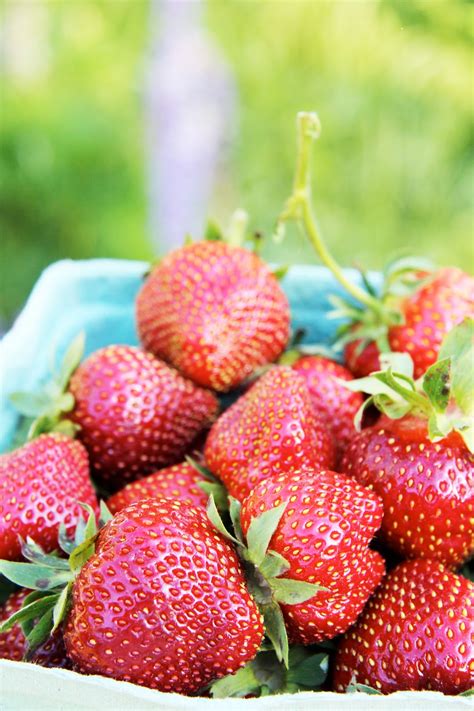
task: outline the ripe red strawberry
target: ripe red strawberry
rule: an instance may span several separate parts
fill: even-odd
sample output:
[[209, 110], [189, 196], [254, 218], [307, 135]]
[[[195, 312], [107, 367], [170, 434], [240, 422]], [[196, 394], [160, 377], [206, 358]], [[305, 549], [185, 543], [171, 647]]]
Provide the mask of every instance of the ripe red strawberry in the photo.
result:
[[107, 500], [107, 506], [112, 513], [116, 513], [131, 503], [147, 498], [154, 498], [163, 497], [173, 499], [183, 504], [205, 510], [209, 495], [198, 485], [209, 482], [196, 468], [186, 461], [176, 465], [162, 469], [137, 481], [130, 483]]
[[109, 490], [114, 490], [161, 467], [179, 462], [198, 433], [210, 425], [217, 412], [218, 404], [213, 394], [196, 386], [150, 354], [135, 347], [115, 345], [96, 351], [79, 366], [70, 380], [70, 390], [75, 400], [75, 407], [69, 418], [80, 427], [78, 435], [88, 450], [94, 478]]
[[341, 469], [362, 484], [371, 487], [383, 499], [384, 511], [382, 532], [389, 546], [405, 557], [418, 557], [435, 558], [449, 565], [460, 563], [474, 551], [474, 530], [472, 524], [474, 512], [474, 455], [469, 452], [458, 433], [453, 432], [437, 443], [429, 440], [427, 420], [407, 416], [393, 421], [385, 417], [378, 425], [365, 429], [353, 438], [342, 460]]
[[343, 475], [330, 471], [321, 471], [313, 468], [268, 478], [258, 484], [242, 504], [241, 521], [243, 533], [248, 536], [251, 521], [264, 512], [288, 502], [284, 512], [270, 540], [269, 548], [286, 559], [290, 567], [281, 577], [318, 584], [326, 588], [304, 602], [291, 605], [281, 604], [290, 641], [306, 645], [329, 639], [344, 631], [354, 622], [384, 574], [384, 564], [380, 554], [367, 548], [382, 520], [382, 506], [378, 496]]
[[324, 419], [313, 408], [304, 379], [289, 367], [276, 365], [264, 375], [218, 419], [211, 429], [205, 447], [205, 459], [210, 469], [225, 485], [230, 494], [239, 500], [243, 500], [258, 482], [269, 476], [274, 477], [283, 472], [306, 465], [311, 466], [319, 464], [323, 467], [330, 467], [334, 464], [335, 452], [331, 434]]
[[240, 247], [214, 241], [203, 241], [185, 246], [170, 253], [155, 267], [138, 294], [136, 308], [138, 332], [144, 347], [173, 365], [185, 375], [200, 385], [220, 391], [227, 391], [240, 383], [258, 367], [275, 360], [283, 350], [289, 336], [289, 309], [287, 300], [276, 278], [258, 256]]
[[[37, 649], [29, 660], [42, 666], [48, 667], [71, 668], [71, 663], [66, 654], [63, 638], [62, 631], [58, 630]], [[21, 661], [27, 652], [27, 642], [20, 626], [17, 622], [9, 631], [0, 633], [0, 659], [7, 659], [15, 661]], [[26, 597], [30, 594], [31, 590], [21, 589], [11, 594], [0, 608], [0, 624], [4, 622], [13, 614], [19, 611], [23, 604]]]
[[311, 399], [314, 408], [324, 415], [333, 434], [333, 435], [339, 457], [355, 432], [354, 418], [363, 402], [363, 395], [358, 392], [352, 392], [340, 384], [339, 380], [348, 381], [353, 380], [353, 376], [345, 367], [330, 359], [319, 355], [301, 356], [291, 367], [305, 379]]
[[19, 538], [30, 536], [46, 550], [51, 551], [57, 546], [59, 524], [64, 523], [68, 531], [73, 530], [83, 511], [78, 501], [96, 507], [96, 498], [89, 476], [89, 466], [87, 453], [82, 444], [60, 433], [42, 435], [12, 452], [0, 456], [0, 557], [11, 560], [21, 558], [21, 546]]
[[[412, 357], [415, 367], [414, 375], [417, 379], [436, 361], [442, 341], [448, 332], [467, 317], [474, 316], [474, 278], [456, 267], [441, 268], [436, 272], [413, 293], [398, 300], [396, 304], [402, 315], [402, 321], [399, 325], [395, 323], [389, 326], [387, 335], [391, 351], [408, 352]], [[380, 369], [377, 346], [373, 341], [364, 348], [359, 350], [360, 341], [355, 340], [346, 346], [345, 355], [346, 364], [358, 378]]]
[[390, 572], [355, 624], [341, 640], [335, 661], [333, 688], [337, 691], [344, 691], [355, 675], [355, 682], [374, 687], [384, 693], [391, 693], [400, 690], [433, 690], [454, 695], [470, 689], [474, 684], [474, 585], [467, 579], [447, 571], [440, 563], [432, 560], [415, 560], [403, 563]]
[[235, 671], [256, 654], [263, 637], [262, 621], [253, 598], [248, 593], [238, 558], [231, 545], [213, 529], [204, 512], [167, 499], [158, 500], [148, 499], [130, 505], [117, 514], [100, 533], [95, 552], [80, 571], [74, 584], [71, 611], [68, 618], [65, 635], [66, 647], [75, 665], [85, 673], [96, 673], [167, 691], [187, 694], [195, 692], [216, 678]]

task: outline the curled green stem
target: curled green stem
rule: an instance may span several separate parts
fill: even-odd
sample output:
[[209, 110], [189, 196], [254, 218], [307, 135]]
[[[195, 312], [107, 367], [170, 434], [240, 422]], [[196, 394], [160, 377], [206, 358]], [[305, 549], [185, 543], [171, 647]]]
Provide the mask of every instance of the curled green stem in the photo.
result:
[[302, 223], [310, 241], [322, 262], [326, 265], [345, 290], [358, 301], [379, 314], [383, 318], [383, 308], [379, 301], [361, 288], [349, 281], [340, 267], [330, 253], [323, 240], [311, 205], [311, 185], [310, 152], [314, 140], [319, 137], [321, 128], [319, 118], [315, 112], [299, 112], [297, 118], [298, 154], [293, 191], [279, 219], [279, 225], [290, 220], [295, 220]]

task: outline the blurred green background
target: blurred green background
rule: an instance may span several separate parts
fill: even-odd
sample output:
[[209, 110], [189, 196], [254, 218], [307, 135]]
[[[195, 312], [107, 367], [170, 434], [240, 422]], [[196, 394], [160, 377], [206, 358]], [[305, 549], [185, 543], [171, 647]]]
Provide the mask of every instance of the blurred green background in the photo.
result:
[[[341, 262], [379, 268], [390, 253], [402, 249], [427, 254], [438, 261], [473, 269], [472, 152], [472, 4], [461, 0], [375, 0], [368, 2], [283, 2], [212, 0], [205, 5], [205, 24], [233, 73], [238, 95], [237, 130], [232, 137], [226, 189], [215, 189], [208, 211], [223, 220], [233, 207], [242, 206], [250, 212], [252, 227], [269, 234], [291, 186], [295, 149], [294, 118], [299, 109], [316, 109], [324, 127], [314, 155], [315, 195], [318, 215], [328, 242]], [[3, 56], [1, 83], [0, 200], [2, 319], [4, 327], [17, 312], [43, 267], [57, 258], [103, 256], [150, 259], [143, 118], [143, 90], [146, 52], [149, 42], [149, 5], [142, 0], [15, 2], [1, 4]], [[267, 241], [264, 255], [282, 261], [313, 260], [303, 238], [293, 231], [282, 246]]]

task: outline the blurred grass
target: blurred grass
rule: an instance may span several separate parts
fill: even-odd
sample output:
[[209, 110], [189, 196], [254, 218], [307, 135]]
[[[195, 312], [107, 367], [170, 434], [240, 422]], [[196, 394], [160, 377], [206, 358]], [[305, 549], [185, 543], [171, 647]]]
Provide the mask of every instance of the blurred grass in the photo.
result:
[[[424, 253], [439, 261], [473, 269], [472, 156], [472, 7], [468, 1], [385, 0], [369, 2], [247, 2], [208, 2], [205, 21], [235, 74], [239, 97], [238, 130], [233, 139], [229, 189], [216, 191], [209, 211], [222, 218], [238, 204], [250, 212], [253, 226], [269, 234], [291, 184], [295, 152], [294, 117], [299, 109], [317, 109], [324, 129], [314, 155], [315, 199], [322, 230], [342, 263], [360, 262], [371, 268], [380, 267], [388, 253], [401, 249]], [[1, 183], [0, 206], [2, 318], [7, 321], [17, 311], [44, 265], [61, 257], [113, 256], [149, 259], [143, 137], [143, 91], [148, 9], [146, 1], [103, 2], [92, 0], [86, 3], [52, 3], [44, 5], [49, 68], [25, 80], [6, 70], [2, 77], [0, 157]], [[276, 247], [268, 241], [263, 254], [284, 261], [313, 260], [303, 238], [293, 231], [284, 245]], [[11, 12], [12, 1], [0, 6], [4, 16]]]

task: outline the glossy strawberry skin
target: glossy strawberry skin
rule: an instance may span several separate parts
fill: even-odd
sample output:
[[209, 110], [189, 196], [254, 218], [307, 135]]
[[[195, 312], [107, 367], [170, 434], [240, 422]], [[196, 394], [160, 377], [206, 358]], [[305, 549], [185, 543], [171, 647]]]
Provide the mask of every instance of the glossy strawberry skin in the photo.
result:
[[275, 366], [264, 375], [216, 421], [209, 434], [204, 451], [206, 461], [211, 471], [224, 482], [229, 494], [241, 501], [246, 497], [258, 482], [269, 476], [276, 476], [283, 472], [306, 465], [311, 466], [318, 464], [324, 467], [332, 467], [335, 460], [335, 450], [332, 435], [323, 417], [313, 409], [305, 380], [288, 366]]
[[208, 495], [200, 488], [199, 484], [207, 481], [205, 477], [196, 470], [196, 468], [186, 462], [184, 462], [160, 470], [128, 485], [107, 500], [107, 506], [112, 513], [116, 513], [131, 503], [147, 498], [156, 498], [160, 497], [171, 498], [184, 504], [205, 510], [208, 499]]
[[474, 551], [474, 530], [472, 526], [474, 511], [474, 455], [469, 452], [460, 437], [456, 432], [436, 444], [428, 439], [426, 422], [412, 417], [392, 421], [384, 417], [377, 426], [365, 429], [353, 438], [344, 456], [341, 467], [344, 472], [380, 495], [384, 505], [384, 519], [382, 525], [382, 534], [391, 548], [404, 557], [435, 558], [447, 565], [458, 565]]
[[317, 643], [329, 639], [346, 630], [357, 618], [370, 595], [379, 583], [385, 571], [383, 559], [378, 553], [368, 548], [369, 543], [379, 527], [382, 519], [382, 506], [379, 497], [342, 474], [311, 469], [266, 479], [258, 484], [242, 504], [241, 518], [243, 533], [247, 532], [252, 518], [284, 502], [288, 502], [282, 518], [269, 544], [270, 549], [282, 555], [290, 565], [290, 569], [281, 576], [318, 584], [326, 587], [305, 603], [282, 606], [290, 641], [305, 645]]
[[28, 535], [47, 551], [56, 549], [59, 525], [64, 522], [69, 533], [73, 533], [77, 520], [85, 513], [79, 502], [88, 504], [97, 510], [97, 500], [89, 476], [89, 465], [87, 453], [82, 444], [62, 434], [54, 433], [42, 435], [12, 452], [0, 456], [0, 559], [15, 560], [22, 558], [19, 536], [25, 540]]
[[138, 294], [136, 308], [138, 332], [144, 347], [174, 366], [187, 377], [200, 385], [219, 391], [226, 391], [238, 385], [258, 367], [275, 360], [281, 353], [288, 339], [290, 319], [288, 301], [277, 280], [263, 261], [256, 255], [245, 249], [220, 242], [203, 241], [186, 246], [170, 253], [155, 267]]
[[213, 394], [196, 386], [150, 354], [136, 347], [115, 345], [98, 350], [81, 364], [71, 379], [70, 388], [76, 403], [70, 418], [81, 427], [78, 435], [88, 450], [94, 479], [111, 492], [117, 490], [126, 484], [156, 470], [180, 461], [197, 434], [211, 424], [217, 412], [218, 404]]
[[78, 574], [73, 589], [72, 607], [66, 624], [65, 641], [67, 650], [77, 668], [85, 673], [96, 673], [160, 690], [186, 694], [194, 693], [215, 679], [235, 671], [255, 656], [263, 637], [263, 622], [253, 599], [248, 592], [242, 570], [234, 549], [211, 525], [204, 512], [169, 499], [147, 499], [128, 506], [116, 515], [100, 533], [95, 552]]
[[317, 355], [315, 356], [302, 356], [292, 365], [293, 369], [305, 379], [312, 402], [314, 408], [324, 415], [333, 434], [333, 435], [339, 457], [355, 432], [354, 417], [364, 401], [362, 394], [358, 392], [351, 392], [338, 381], [351, 381], [353, 377], [349, 370], [340, 364], [330, 359]]
[[[71, 668], [71, 663], [66, 654], [62, 633], [59, 629], [36, 650], [30, 661], [45, 667]], [[0, 659], [7, 659], [15, 661], [21, 661], [25, 655], [27, 646], [20, 624], [16, 624], [8, 631], [0, 634]], [[21, 608], [26, 597], [32, 591], [23, 589], [12, 593], [0, 607], [0, 623], [4, 622]]]
[[389, 573], [356, 623], [341, 640], [335, 660], [333, 687], [336, 691], [344, 692], [354, 673], [357, 682], [371, 686], [386, 694], [401, 690], [432, 690], [454, 695], [470, 689], [474, 684], [474, 585], [467, 579], [450, 572], [437, 561], [419, 559], [403, 563]]
[[[399, 306], [403, 319], [403, 324], [389, 327], [388, 340], [392, 351], [409, 352], [414, 362], [414, 375], [417, 379], [435, 362], [442, 342], [448, 332], [467, 317], [474, 316], [474, 278], [457, 268], [447, 267], [437, 271], [432, 278], [413, 294], [402, 301]], [[345, 354], [345, 362], [356, 377], [362, 377], [380, 368], [377, 345], [373, 342], [358, 353], [359, 340], [346, 345]]]

